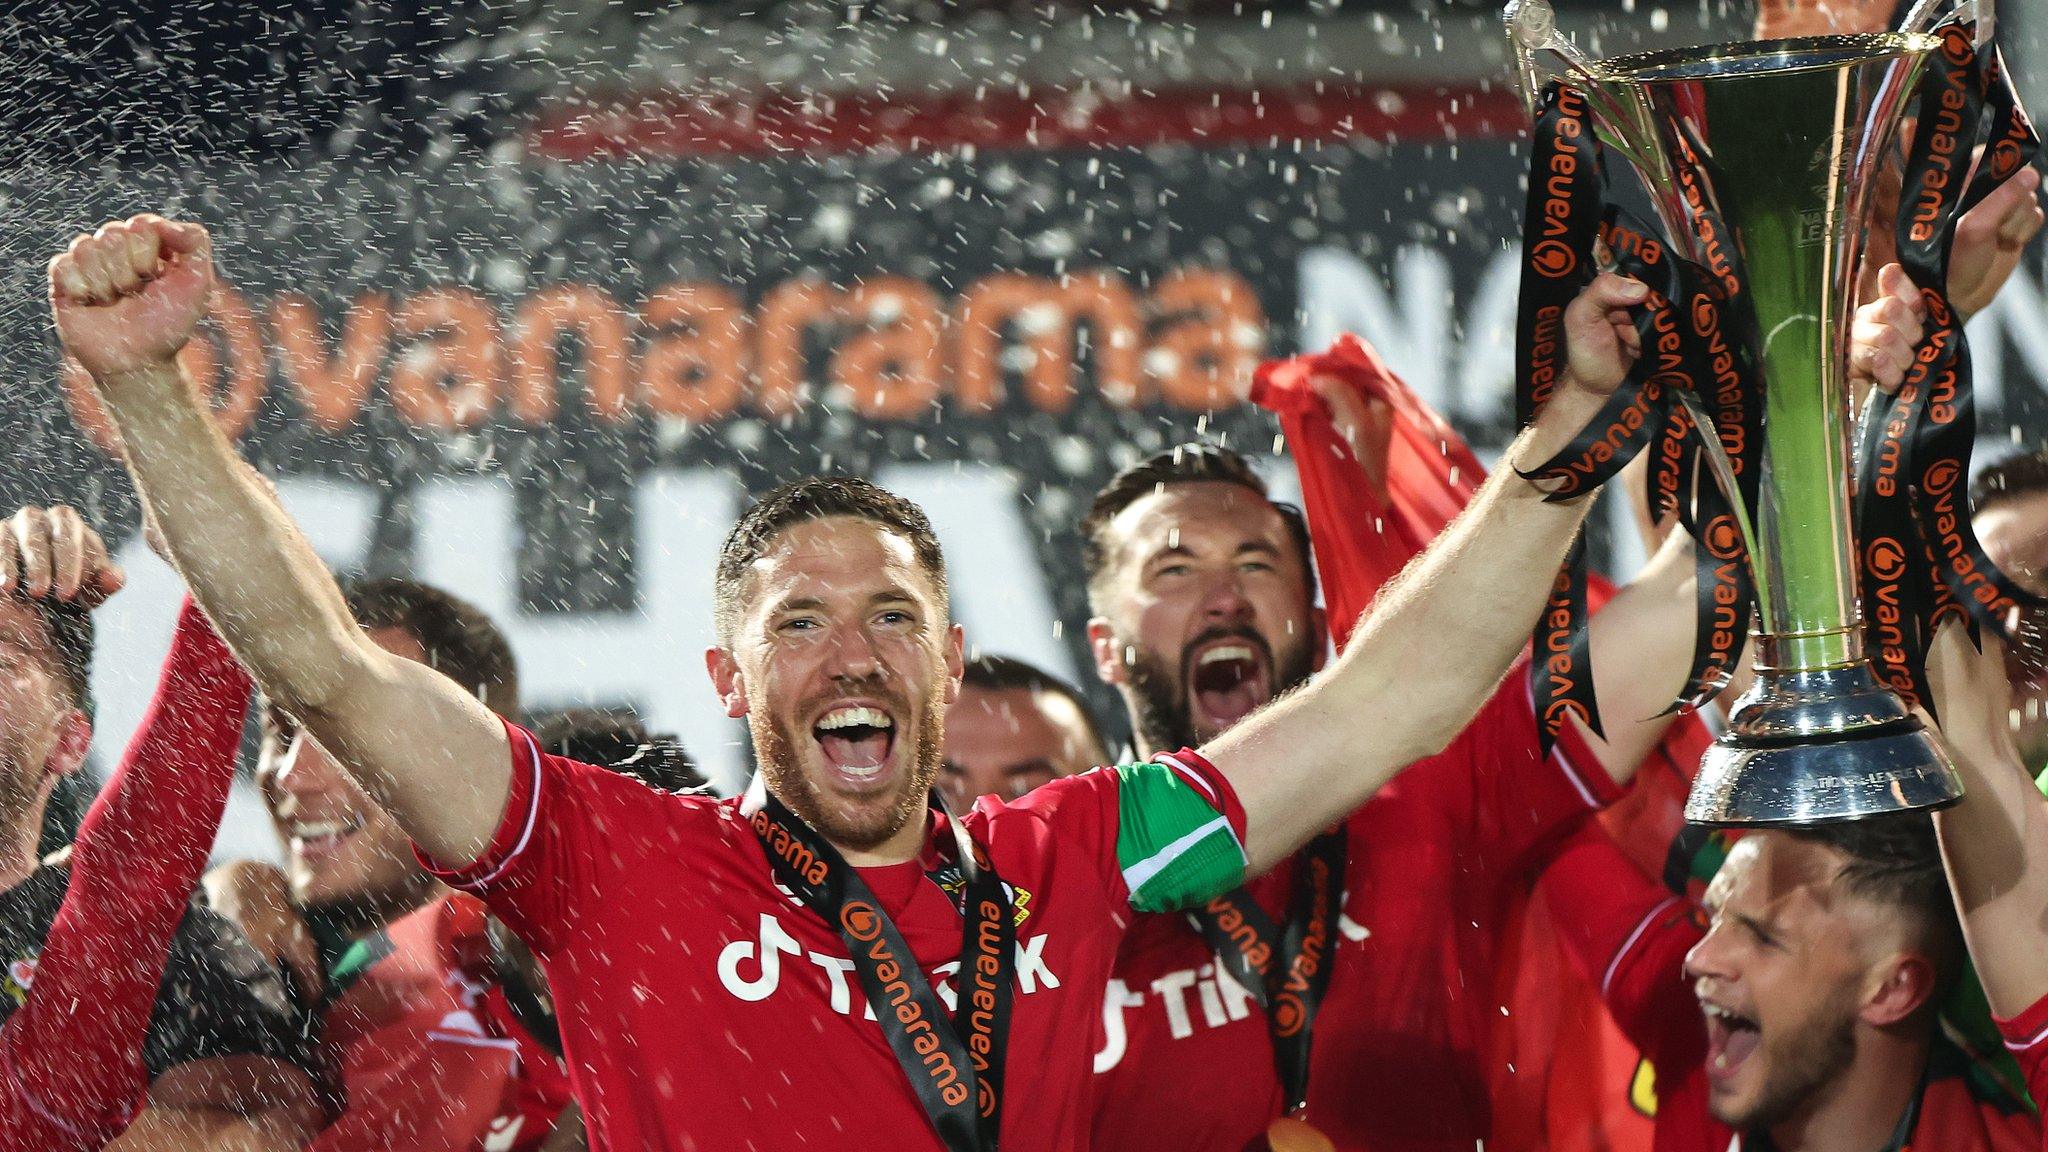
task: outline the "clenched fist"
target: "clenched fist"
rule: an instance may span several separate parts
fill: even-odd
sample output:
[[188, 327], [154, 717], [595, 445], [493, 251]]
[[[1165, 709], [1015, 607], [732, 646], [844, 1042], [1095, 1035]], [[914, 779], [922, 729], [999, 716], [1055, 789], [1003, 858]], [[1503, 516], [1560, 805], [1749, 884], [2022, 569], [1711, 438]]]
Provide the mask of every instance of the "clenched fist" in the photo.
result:
[[101, 383], [129, 372], [169, 364], [207, 312], [213, 277], [209, 236], [203, 227], [146, 214], [105, 225], [92, 235], [80, 235], [49, 266], [49, 289], [56, 328], [67, 350]]

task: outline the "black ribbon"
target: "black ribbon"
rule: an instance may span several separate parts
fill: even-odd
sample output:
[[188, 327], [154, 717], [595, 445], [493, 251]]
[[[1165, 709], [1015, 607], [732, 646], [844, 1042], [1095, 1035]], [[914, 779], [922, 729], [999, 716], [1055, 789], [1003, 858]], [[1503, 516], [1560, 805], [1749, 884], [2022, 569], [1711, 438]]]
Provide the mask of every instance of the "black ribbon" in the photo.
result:
[[[1004, 1066], [1015, 961], [1014, 921], [1008, 891], [957, 820], [950, 820], [963, 882], [963, 933], [955, 1010], [949, 1017], [896, 926], [858, 874], [831, 845], [762, 788], [761, 805], [749, 821], [763, 845], [777, 881], [840, 933], [877, 1021], [931, 1123], [951, 1152], [994, 1152], [998, 1148]], [[943, 812], [943, 803], [934, 792], [932, 805]]]
[[1563, 315], [1566, 306], [1595, 274], [1590, 253], [1601, 219], [1601, 192], [1604, 182], [1600, 145], [1594, 136], [1583, 93], [1554, 83], [1545, 88], [1534, 130], [1535, 150], [1528, 185], [1525, 224], [1527, 235], [1520, 289], [1520, 321], [1517, 331], [1517, 363], [1521, 371], [1516, 398], [1518, 423], [1525, 426], [1549, 396], [1567, 367]]
[[[2003, 637], [2006, 617], [2015, 606], [2040, 604], [1989, 561], [1971, 527], [1966, 488], [1976, 427], [1969, 352], [1962, 322], [1946, 295], [1955, 230], [1962, 216], [2032, 159], [2040, 145], [1995, 51], [1987, 57], [1975, 49], [1975, 24], [1949, 23], [1919, 85], [1917, 130], [1906, 160], [1896, 232], [1899, 262], [1926, 305], [1927, 321], [1913, 364], [1896, 396], [1874, 394], [1866, 410], [1856, 486], [1863, 608], [1875, 664], [1885, 681], [1909, 700], [1931, 709], [1925, 670], [1926, 651], [1939, 624], [1950, 617], [1968, 622], [1973, 639], [1983, 627]], [[1965, 184], [1978, 143], [1986, 145], [1975, 173]]]
[[1299, 1112], [1306, 1104], [1314, 1021], [1327, 989], [1344, 888], [1348, 846], [1342, 827], [1320, 834], [1297, 857], [1299, 867], [1286, 925], [1278, 927], [1243, 887], [1213, 899], [1188, 912], [1226, 970], [1265, 1011], [1288, 1113]]
[[[1754, 606], [1754, 590], [1731, 496], [1717, 487], [1700, 454], [1710, 434], [1734, 460], [1735, 494], [1754, 513], [1762, 404], [1747, 337], [1754, 330], [1731, 237], [1684, 141], [1674, 164], [1706, 265], [1677, 257], [1657, 229], [1605, 203], [1604, 159], [1585, 123], [1584, 105], [1566, 85], [1547, 87], [1535, 132], [1518, 337], [1518, 412], [1527, 421], [1540, 407], [1565, 364], [1562, 311], [1594, 272], [1593, 236], [1561, 225], [1599, 215], [1598, 236], [1614, 269], [1642, 281], [1650, 291], [1633, 316], [1642, 351], [1622, 385], [1569, 446], [1523, 475], [1548, 485], [1552, 501], [1582, 497], [1613, 478], [1638, 455], [1656, 445], [1649, 481], [1653, 515], [1672, 515], [1700, 542], [1696, 642], [1684, 692], [1673, 708], [1692, 706], [1720, 691], [1733, 672]], [[1569, 553], [1534, 633], [1530, 674], [1543, 750], [1547, 750], [1571, 715], [1604, 737], [1593, 684], [1583, 543]], [[1541, 245], [1566, 234], [1586, 246], [1568, 259]], [[1568, 144], [1586, 151], [1562, 166], [1557, 158]], [[1683, 401], [1690, 396], [1709, 422], [1703, 427]]]

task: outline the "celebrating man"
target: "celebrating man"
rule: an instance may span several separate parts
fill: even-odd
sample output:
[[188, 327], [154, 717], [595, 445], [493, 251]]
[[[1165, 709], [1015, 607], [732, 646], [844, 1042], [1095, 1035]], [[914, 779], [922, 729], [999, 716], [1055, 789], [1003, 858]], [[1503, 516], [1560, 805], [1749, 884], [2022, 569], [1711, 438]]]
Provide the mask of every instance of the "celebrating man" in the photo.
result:
[[[1937, 816], [1955, 880], [1957, 907], [1951, 908], [1933, 822], [1923, 813], [1748, 834], [1730, 850], [1708, 887], [1703, 910], [1644, 875], [1601, 829], [1588, 825], [1549, 866], [1538, 884], [1575, 959], [1655, 1073], [1655, 1146], [1659, 1151], [1752, 1148], [1797, 1152], [1868, 1148], [2000, 1149], [2040, 1146], [2040, 1125], [2022, 1092], [1978, 1073], [1940, 1029], [1939, 1009], [1963, 968], [1955, 908], [2005, 961], [2017, 935], [1979, 906], [1992, 901], [2014, 922], [2040, 890], [1993, 901], [2011, 881], [2036, 871], [2011, 829], [2038, 818], [2039, 794], [2027, 795], [2023, 813], [2009, 794], [2028, 783], [2011, 750], [2004, 666], [1997, 653], [1969, 654], [1961, 628], [1941, 634], [1930, 661], [1944, 741], [1965, 773], [1967, 797], [1956, 812]], [[1859, 310], [1858, 341], [1896, 351], [1916, 342], [1921, 319], [1875, 300]], [[2041, 995], [2021, 980], [1996, 990], [1986, 974], [1994, 1009], [2017, 1013]], [[1905, 362], [1889, 353], [1877, 357], [1876, 384], [1897, 387]], [[2017, 1047], [2038, 1090], [2042, 1051]], [[2024, 936], [2038, 948], [2038, 919]]]
[[[1487, 994], [1499, 914], [1511, 887], [1527, 883], [1542, 848], [1615, 794], [1663, 726], [1615, 723], [1616, 743], [1594, 750], [1574, 737], [1544, 758], [1524, 675], [1511, 674], [1448, 750], [1413, 767], [1329, 835], [1249, 888], [1182, 916], [1142, 917], [1125, 940], [1105, 1005], [1095, 1145], [1235, 1151], [1289, 1110], [1343, 1147], [1467, 1149], [1490, 1136], [1484, 1049], [1497, 1010]], [[1298, 510], [1273, 503], [1245, 460], [1223, 449], [1184, 445], [1127, 468], [1098, 493], [1083, 526], [1098, 672], [1125, 696], [1141, 754], [1215, 739], [1309, 677], [1322, 658], [1324, 626], [1309, 568], [1309, 532]], [[1594, 621], [1604, 701], [1631, 721], [1656, 714], [1682, 681], [1690, 558], [1676, 546]], [[1257, 938], [1284, 971], [1283, 938], [1318, 949], [1322, 981], [1302, 997], [1308, 1011], [1277, 1017], [1237, 941]], [[1375, 425], [1334, 380], [1315, 382], [1349, 430]], [[1382, 501], [1384, 450], [1359, 439], [1349, 448]], [[1302, 896], [1323, 869], [1335, 875], [1326, 912]], [[1391, 573], [1408, 556], [1360, 557]], [[1622, 659], [1614, 630], [1642, 637]], [[1345, 562], [1318, 546], [1324, 564]]]
[[[1098, 1013], [1115, 943], [1130, 913], [1198, 903], [1271, 866], [1360, 803], [1410, 761], [1437, 753], [1481, 705], [1519, 649], [1584, 513], [1504, 468], [1422, 562], [1389, 588], [1344, 655], [1307, 685], [1195, 751], [1050, 783], [1010, 807], [987, 802], [958, 824], [934, 816], [926, 797], [938, 771], [943, 708], [956, 695], [963, 654], [935, 538], [917, 508], [860, 481], [815, 479], [776, 490], [742, 515], [722, 550], [715, 587], [717, 643], [706, 662], [730, 716], [746, 718], [762, 770], [745, 804], [659, 793], [610, 772], [550, 756], [446, 677], [368, 642], [317, 558], [212, 422], [173, 361], [205, 310], [213, 272], [205, 230], [144, 215], [78, 238], [49, 268], [53, 312], [66, 347], [92, 375], [177, 564], [270, 697], [348, 767], [452, 882], [481, 894], [545, 962], [592, 1147], [991, 1148], [1035, 1151], [1086, 1145], [1087, 1059], [1073, 1045]], [[1624, 377], [1641, 285], [1608, 275], [1592, 283], [1568, 313], [1569, 371], [1509, 459], [1528, 466], [1561, 449]]]

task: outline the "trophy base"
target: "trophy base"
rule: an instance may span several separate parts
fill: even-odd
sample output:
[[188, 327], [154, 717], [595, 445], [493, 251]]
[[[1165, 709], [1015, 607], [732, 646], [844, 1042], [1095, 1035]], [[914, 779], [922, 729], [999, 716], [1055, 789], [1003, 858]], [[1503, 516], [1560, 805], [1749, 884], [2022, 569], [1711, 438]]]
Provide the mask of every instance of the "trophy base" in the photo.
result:
[[1961, 798], [1962, 787], [1942, 745], [1898, 697], [1878, 682], [1866, 663], [1847, 668], [1805, 672], [1760, 672], [1757, 684], [1734, 706], [1728, 729], [1706, 753], [1685, 808], [1687, 822], [1710, 826], [1806, 825], [1948, 806]]

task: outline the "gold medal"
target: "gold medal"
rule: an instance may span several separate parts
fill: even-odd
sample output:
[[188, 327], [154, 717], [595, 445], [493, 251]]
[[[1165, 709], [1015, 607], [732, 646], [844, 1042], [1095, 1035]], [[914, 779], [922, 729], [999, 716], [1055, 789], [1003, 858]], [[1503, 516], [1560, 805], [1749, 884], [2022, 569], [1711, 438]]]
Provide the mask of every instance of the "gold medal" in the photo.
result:
[[1335, 1145], [1328, 1137], [1308, 1123], [1296, 1117], [1290, 1116], [1272, 1120], [1265, 1133], [1265, 1146], [1272, 1152], [1336, 1152]]

